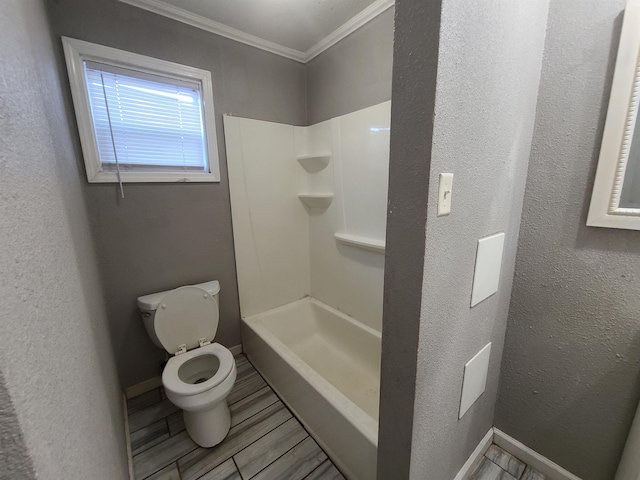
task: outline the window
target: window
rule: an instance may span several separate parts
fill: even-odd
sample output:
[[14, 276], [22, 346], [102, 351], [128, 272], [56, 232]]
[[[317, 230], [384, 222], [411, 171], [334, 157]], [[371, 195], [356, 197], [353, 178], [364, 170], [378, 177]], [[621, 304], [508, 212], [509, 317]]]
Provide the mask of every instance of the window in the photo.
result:
[[68, 38], [63, 38], [65, 54], [88, 180], [94, 182], [213, 182], [220, 181], [210, 72]]

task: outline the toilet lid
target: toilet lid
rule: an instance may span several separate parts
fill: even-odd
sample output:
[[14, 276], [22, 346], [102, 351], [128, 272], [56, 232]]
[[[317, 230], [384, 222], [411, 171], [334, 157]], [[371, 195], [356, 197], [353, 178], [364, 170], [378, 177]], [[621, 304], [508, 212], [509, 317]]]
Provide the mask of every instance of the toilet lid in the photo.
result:
[[155, 331], [160, 342], [169, 354], [173, 354], [177, 352], [180, 345], [186, 344], [188, 350], [199, 347], [199, 340], [203, 338], [212, 343], [217, 330], [219, 319], [219, 310], [215, 298], [202, 288], [194, 286], [185, 286], [174, 290], [165, 295], [157, 308], [154, 320]]

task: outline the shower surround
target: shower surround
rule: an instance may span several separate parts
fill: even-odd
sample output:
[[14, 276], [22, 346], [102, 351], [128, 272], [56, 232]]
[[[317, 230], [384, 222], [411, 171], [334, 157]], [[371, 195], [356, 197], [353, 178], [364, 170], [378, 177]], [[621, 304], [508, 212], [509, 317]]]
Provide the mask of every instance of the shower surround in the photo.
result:
[[[249, 358], [341, 469], [352, 479], [375, 478], [377, 442], [380, 353], [389, 150], [390, 101], [308, 127], [303, 127], [225, 116], [225, 131], [244, 348]], [[311, 403], [322, 407], [309, 409]]]

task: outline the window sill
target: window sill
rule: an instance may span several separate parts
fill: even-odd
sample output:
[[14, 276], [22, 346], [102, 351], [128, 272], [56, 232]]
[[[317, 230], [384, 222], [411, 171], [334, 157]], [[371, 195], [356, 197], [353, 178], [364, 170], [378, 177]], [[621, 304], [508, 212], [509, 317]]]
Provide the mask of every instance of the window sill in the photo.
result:
[[[147, 172], [121, 172], [121, 177], [122, 183], [220, 183], [220, 176], [212, 173], [193, 173], [181, 174], [174, 172], [159, 172], [155, 173]], [[112, 172], [99, 172], [89, 179], [89, 183], [118, 183], [118, 177], [116, 173]]]

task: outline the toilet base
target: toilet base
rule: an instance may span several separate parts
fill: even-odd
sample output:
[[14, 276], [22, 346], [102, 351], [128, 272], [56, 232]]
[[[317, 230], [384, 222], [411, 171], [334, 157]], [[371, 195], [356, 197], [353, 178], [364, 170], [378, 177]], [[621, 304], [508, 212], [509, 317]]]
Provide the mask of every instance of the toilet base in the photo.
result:
[[194, 411], [189, 411], [183, 410], [184, 421], [188, 434], [194, 442], [202, 447], [208, 448], [217, 445], [222, 442], [227, 435], [231, 424], [231, 416], [226, 399], [223, 400], [210, 409]]

